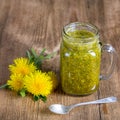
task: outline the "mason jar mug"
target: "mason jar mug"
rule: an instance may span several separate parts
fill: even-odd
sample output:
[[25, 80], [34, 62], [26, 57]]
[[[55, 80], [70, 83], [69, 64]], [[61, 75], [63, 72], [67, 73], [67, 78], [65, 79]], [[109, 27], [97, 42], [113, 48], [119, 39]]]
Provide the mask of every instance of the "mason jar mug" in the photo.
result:
[[[63, 91], [68, 94], [73, 95], [87, 95], [91, 94], [97, 90], [99, 86], [99, 83], [100, 79], [109, 79], [112, 74], [115, 64], [115, 49], [109, 44], [101, 45], [99, 37], [98, 28], [93, 25], [85, 23], [82, 23], [76, 22], [67, 25], [63, 28], [62, 35], [62, 40], [60, 50], [60, 69], [61, 83]], [[100, 75], [100, 67], [102, 63], [101, 62], [101, 55], [103, 52], [107, 52], [110, 56], [110, 67], [109, 72], [104, 75]]]

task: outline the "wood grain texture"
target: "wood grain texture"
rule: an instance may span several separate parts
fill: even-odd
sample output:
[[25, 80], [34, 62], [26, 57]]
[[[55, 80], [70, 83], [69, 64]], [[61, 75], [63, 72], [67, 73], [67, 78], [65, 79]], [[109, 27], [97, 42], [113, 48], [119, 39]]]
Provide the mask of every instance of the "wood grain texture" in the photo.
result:
[[[25, 56], [25, 51], [32, 47], [38, 52], [43, 48], [47, 49], [46, 53], [57, 52], [57, 56], [49, 61], [46, 61], [43, 65], [43, 70], [51, 70], [56, 71], [59, 77], [59, 50], [61, 38], [61, 33], [63, 26], [71, 22], [79, 21], [92, 23], [98, 27], [100, 32], [101, 40], [102, 42], [112, 44], [115, 48], [118, 54], [118, 58], [116, 62], [116, 67], [113, 75], [111, 79], [106, 81], [101, 81], [100, 84], [99, 90], [95, 93], [91, 95], [83, 97], [75, 97], [67, 95], [62, 92], [60, 87], [52, 94], [48, 98], [47, 104], [40, 101], [34, 103], [30, 96], [23, 98], [19, 97], [15, 92], [2, 89], [0, 91], [0, 120], [62, 120], [119, 120], [120, 118], [120, 81], [119, 83], [120, 77], [120, 59], [119, 58], [120, 52], [120, 0], [0, 0], [0, 84], [4, 84], [9, 78], [8, 65], [12, 63], [14, 58], [19, 57]], [[100, 105], [96, 105], [82, 106], [71, 111], [70, 114], [64, 115], [56, 115], [52, 113], [48, 110], [48, 105], [55, 103], [62, 103], [66, 105], [93, 100], [108, 96], [114, 96], [118, 97], [118, 102], [116, 103]]]

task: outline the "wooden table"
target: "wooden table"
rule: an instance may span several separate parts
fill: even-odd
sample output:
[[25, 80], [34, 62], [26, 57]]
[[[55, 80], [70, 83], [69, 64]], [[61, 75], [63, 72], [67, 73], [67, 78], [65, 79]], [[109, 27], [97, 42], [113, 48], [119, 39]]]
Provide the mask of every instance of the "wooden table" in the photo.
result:
[[[98, 91], [91, 95], [83, 97], [76, 97], [67, 95], [63, 93], [60, 87], [53, 93], [48, 97], [47, 103], [43, 103], [42, 101], [34, 102], [30, 96], [23, 98], [19, 97], [15, 92], [4, 89], [0, 89], [0, 120], [120, 120], [120, 102], [119, 104], [120, 96], [120, 80], [119, 76], [120, 72], [120, 62], [119, 58], [120, 50], [120, 0], [0, 0], [0, 85], [4, 84], [9, 78], [8, 65], [12, 63], [14, 58], [20, 57], [24, 57], [26, 51], [32, 47], [38, 52], [43, 48], [47, 49], [46, 53], [57, 52], [57, 55], [52, 59], [44, 64], [43, 67], [44, 70], [54, 70], [59, 76], [59, 50], [61, 37], [61, 33], [63, 26], [71, 22], [79, 21], [92, 23], [98, 27], [100, 31], [101, 40], [105, 43], [112, 44], [115, 48], [118, 54], [117, 65], [115, 69], [114, 73], [111, 79], [104, 81], [100, 81], [100, 86]], [[61, 103], [67, 105], [75, 103], [88, 101], [95, 100], [101, 98], [107, 97], [110, 96], [116, 96], [119, 102], [107, 104], [95, 105], [82, 106], [73, 110], [67, 115], [58, 115], [51, 113], [48, 109], [49, 105], [56, 103]]]

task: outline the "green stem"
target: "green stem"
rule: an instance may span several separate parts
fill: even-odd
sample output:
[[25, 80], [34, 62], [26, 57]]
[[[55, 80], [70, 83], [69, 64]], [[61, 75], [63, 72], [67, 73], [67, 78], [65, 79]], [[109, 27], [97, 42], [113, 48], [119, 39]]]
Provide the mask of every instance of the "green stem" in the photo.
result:
[[0, 89], [7, 87], [7, 84], [3, 84], [5, 85], [0, 86]]

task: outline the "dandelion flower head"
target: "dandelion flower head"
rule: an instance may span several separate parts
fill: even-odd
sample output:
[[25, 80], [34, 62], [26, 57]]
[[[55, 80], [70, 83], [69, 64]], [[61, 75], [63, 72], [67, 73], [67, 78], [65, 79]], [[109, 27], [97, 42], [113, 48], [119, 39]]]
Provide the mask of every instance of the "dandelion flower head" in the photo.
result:
[[19, 74], [13, 74], [10, 76], [10, 80], [7, 81], [7, 84], [9, 87], [10, 88], [13, 90], [17, 91], [21, 90], [24, 86], [23, 81], [23, 75]]
[[48, 72], [49, 77], [50, 76], [53, 86], [53, 90], [55, 90], [57, 88], [58, 84], [58, 82], [56, 74], [54, 72], [50, 71], [51, 72]]
[[35, 71], [36, 69], [36, 68], [32, 62], [31, 64], [27, 58], [18, 58], [14, 60], [14, 64], [10, 65], [9, 64], [9, 69], [11, 73], [22, 74], [22, 75], [26, 75], [30, 73]]
[[50, 78], [47, 74], [40, 71], [34, 71], [36, 72], [32, 73], [31, 74], [24, 77], [24, 84], [25, 88], [27, 91], [35, 96], [41, 95], [46, 96], [50, 94], [52, 90], [52, 81], [51, 83]]

